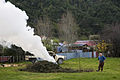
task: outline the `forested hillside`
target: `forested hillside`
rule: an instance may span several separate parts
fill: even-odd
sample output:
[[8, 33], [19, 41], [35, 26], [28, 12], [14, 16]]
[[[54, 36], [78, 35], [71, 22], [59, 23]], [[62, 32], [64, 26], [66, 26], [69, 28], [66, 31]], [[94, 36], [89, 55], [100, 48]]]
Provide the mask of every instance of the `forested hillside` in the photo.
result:
[[[5, 1], [9, 1], [14, 4], [21, 9], [26, 11], [27, 15], [29, 16], [28, 25], [29, 25], [34, 28], [35, 28], [35, 33], [39, 35], [44, 35], [44, 31], [43, 33], [41, 33], [40, 29], [44, 29], [40, 27], [42, 26], [46, 27], [50, 29], [48, 32], [52, 32], [50, 36], [51, 37], [59, 37], [59, 24], [63, 22], [61, 22], [64, 16], [62, 16], [68, 13], [72, 14], [72, 15], [71, 19], [75, 21], [69, 21], [69, 23], [71, 22], [75, 22], [75, 25], [72, 25], [78, 27], [76, 30], [77, 33], [80, 39], [81, 36], [87, 36], [87, 37], [91, 34], [99, 34], [101, 31], [105, 26], [105, 25], [110, 24], [119, 23], [120, 21], [120, 0], [7, 0]], [[47, 30], [45, 31], [46, 33], [47, 31]], [[67, 20], [67, 17], [66, 18]]]

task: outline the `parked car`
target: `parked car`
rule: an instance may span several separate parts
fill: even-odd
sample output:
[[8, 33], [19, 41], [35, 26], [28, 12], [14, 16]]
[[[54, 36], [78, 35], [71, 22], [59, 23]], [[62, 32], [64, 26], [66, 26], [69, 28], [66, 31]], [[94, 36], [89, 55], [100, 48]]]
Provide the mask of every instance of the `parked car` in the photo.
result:
[[65, 59], [66, 61], [66, 56], [59, 55], [55, 54], [56, 53], [52, 51], [48, 51], [49, 55], [53, 57], [58, 64], [62, 64]]
[[[48, 51], [49, 55], [53, 57], [58, 64], [62, 64], [65, 59], [66, 61], [66, 56], [63, 56], [55, 54], [56, 53], [52, 51]], [[39, 57], [31, 56], [26, 56], [26, 60], [31, 62], [34, 63], [38, 61], [43, 61], [43, 59]]]

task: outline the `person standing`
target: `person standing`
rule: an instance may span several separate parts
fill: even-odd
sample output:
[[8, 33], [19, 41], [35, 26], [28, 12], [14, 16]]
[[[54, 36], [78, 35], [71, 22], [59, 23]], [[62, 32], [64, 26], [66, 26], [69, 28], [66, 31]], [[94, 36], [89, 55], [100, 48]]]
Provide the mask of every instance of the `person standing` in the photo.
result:
[[99, 64], [97, 72], [99, 72], [101, 70], [102, 73], [104, 65], [104, 61], [106, 58], [101, 54], [103, 53], [100, 53], [98, 58], [99, 62]]

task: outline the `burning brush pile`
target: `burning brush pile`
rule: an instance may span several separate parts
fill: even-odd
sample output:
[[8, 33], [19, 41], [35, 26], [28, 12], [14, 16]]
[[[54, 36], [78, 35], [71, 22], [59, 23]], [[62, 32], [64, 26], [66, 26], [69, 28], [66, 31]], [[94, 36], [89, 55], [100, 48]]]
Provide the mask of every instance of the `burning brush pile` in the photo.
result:
[[93, 70], [92, 69], [86, 70], [75, 70], [67, 68], [63, 68], [61, 67], [57, 64], [51, 63], [53, 62], [43, 61], [38, 61], [40, 62], [35, 62], [37, 63], [27, 65], [27, 67], [23, 69], [19, 69], [22, 71], [34, 72], [47, 73], [55, 73], [60, 72], [71, 73], [84, 72], [92, 72]]

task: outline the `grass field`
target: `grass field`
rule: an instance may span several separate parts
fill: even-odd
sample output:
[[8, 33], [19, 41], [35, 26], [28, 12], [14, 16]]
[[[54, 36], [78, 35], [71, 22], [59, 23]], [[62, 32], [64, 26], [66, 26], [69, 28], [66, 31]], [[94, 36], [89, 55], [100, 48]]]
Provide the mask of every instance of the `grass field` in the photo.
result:
[[[92, 68], [94, 69], [94, 72], [90, 72], [74, 73], [36, 73], [28, 72], [18, 71], [19, 68], [22, 68], [20, 67], [14, 67], [2, 68], [1, 66], [0, 71], [0, 80], [120, 80], [120, 58], [107, 58], [107, 60], [105, 62], [104, 71], [102, 72], [96, 72], [96, 70], [98, 66], [98, 62], [97, 58], [94, 59], [82, 58], [80, 60], [80, 67], [81, 69]], [[79, 69], [79, 62], [78, 60], [80, 59], [70, 59], [72, 60], [68, 60], [64, 62], [61, 66], [65, 68]]]

